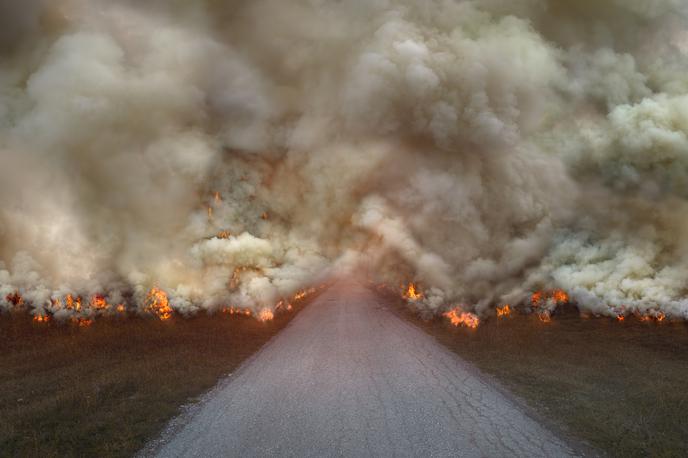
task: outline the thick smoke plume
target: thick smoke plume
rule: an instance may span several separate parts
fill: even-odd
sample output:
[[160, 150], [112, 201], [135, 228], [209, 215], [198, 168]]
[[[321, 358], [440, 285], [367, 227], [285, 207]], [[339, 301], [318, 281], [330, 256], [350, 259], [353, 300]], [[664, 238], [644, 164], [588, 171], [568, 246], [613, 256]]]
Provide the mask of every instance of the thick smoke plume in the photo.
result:
[[385, 282], [419, 281], [426, 294], [415, 305], [428, 312], [442, 312], [456, 305], [483, 315], [502, 303], [525, 303], [535, 289], [562, 288], [583, 311], [607, 316], [634, 312], [688, 318], [688, 231], [688, 9], [682, 0], [475, 0], [294, 0], [206, 1], [0, 0], [0, 308], [15, 308], [19, 294], [35, 315], [64, 313], [64, 298], [71, 295], [149, 308], [152, 287], [167, 293], [172, 309], [184, 314], [230, 306], [260, 311], [330, 274], [354, 271]]

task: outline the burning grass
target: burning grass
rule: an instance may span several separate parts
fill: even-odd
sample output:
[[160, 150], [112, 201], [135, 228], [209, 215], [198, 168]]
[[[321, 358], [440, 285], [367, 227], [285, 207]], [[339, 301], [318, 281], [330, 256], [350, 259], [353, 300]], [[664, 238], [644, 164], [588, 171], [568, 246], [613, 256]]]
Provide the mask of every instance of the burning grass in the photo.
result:
[[624, 320], [613, 318], [583, 318], [571, 307], [562, 307], [555, 316], [534, 314], [502, 314], [481, 322], [477, 329], [454, 327], [445, 319], [439, 318], [425, 322], [404, 308], [403, 314], [452, 350], [498, 380], [547, 418], [560, 425], [571, 434], [614, 456], [625, 457], [657, 456], [668, 457], [688, 456], [688, 424], [685, 420], [688, 398], [685, 393], [685, 384], [688, 379], [688, 328], [686, 324], [642, 317], [629, 317]]
[[[0, 317], [0, 450], [0, 456], [131, 456], [162, 428], [169, 419], [179, 412], [179, 407], [212, 387], [221, 377], [230, 372], [286, 325], [295, 313], [273, 313], [268, 310], [260, 321], [243, 313], [219, 313], [214, 316], [201, 315], [188, 319], [171, 316], [162, 321], [154, 318], [102, 319], [90, 322], [55, 324], [21, 314]], [[166, 302], [161, 294], [150, 297], [150, 304], [161, 318], [167, 314]], [[294, 302], [294, 309], [304, 305], [304, 300]]]

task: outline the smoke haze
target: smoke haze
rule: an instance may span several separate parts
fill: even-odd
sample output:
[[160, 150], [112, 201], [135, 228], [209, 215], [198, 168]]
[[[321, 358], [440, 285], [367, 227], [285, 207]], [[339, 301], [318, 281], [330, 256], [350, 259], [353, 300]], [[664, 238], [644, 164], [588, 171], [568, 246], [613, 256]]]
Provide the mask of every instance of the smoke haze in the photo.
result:
[[233, 305], [259, 311], [335, 272], [365, 272], [378, 282], [419, 281], [426, 293], [415, 306], [430, 314], [458, 305], [482, 315], [503, 303], [525, 303], [534, 290], [562, 287], [583, 312], [613, 316], [632, 312], [688, 318], [688, 231], [688, 9], [682, 0], [607, 0], [567, 2], [551, 0], [375, 0], [131, 1], [79, 0], [0, 2], [0, 310], [15, 306], [9, 296], [18, 291], [35, 314], [64, 313], [57, 300], [68, 294], [106, 297], [111, 304], [126, 302], [143, 309], [149, 289], [157, 286], [168, 294], [172, 308], [183, 314]]

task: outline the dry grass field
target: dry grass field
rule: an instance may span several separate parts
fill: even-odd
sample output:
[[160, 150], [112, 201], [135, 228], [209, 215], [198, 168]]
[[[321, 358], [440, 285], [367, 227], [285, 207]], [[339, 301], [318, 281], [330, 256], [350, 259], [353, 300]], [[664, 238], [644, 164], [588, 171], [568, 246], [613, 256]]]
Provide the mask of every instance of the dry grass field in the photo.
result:
[[518, 315], [500, 320], [495, 318], [484, 322], [477, 329], [455, 328], [440, 318], [424, 321], [403, 309], [403, 314], [446, 346], [497, 380], [541, 414], [564, 430], [611, 456], [624, 457], [688, 457], [688, 393], [686, 389], [688, 378], [688, 326], [684, 323], [644, 323], [629, 317], [623, 322], [602, 318], [582, 319], [575, 310], [569, 310], [554, 317], [550, 323], [543, 323], [533, 316]]
[[69, 325], [44, 325], [32, 323], [26, 316], [0, 316], [0, 456], [70, 457], [75, 456], [131, 456], [160, 431], [169, 419], [179, 412], [180, 407], [206, 391], [281, 330], [295, 314], [279, 314], [274, 320], [264, 323], [244, 316], [206, 315], [188, 319], [177, 318], [164, 322], [151, 319], [131, 318], [126, 320], [98, 321], [86, 329]]

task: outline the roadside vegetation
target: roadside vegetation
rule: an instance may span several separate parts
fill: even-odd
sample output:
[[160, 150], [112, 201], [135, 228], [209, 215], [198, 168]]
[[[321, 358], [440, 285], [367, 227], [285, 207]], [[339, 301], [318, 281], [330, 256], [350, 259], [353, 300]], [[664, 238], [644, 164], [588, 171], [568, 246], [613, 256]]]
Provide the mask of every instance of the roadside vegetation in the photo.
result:
[[688, 378], [688, 326], [684, 323], [658, 322], [641, 322], [631, 317], [621, 322], [604, 318], [581, 318], [576, 311], [570, 309], [543, 324], [536, 316], [513, 315], [504, 319], [485, 320], [477, 329], [451, 326], [445, 319], [422, 320], [407, 310], [403, 311], [404, 316], [435, 337], [440, 342], [487, 374], [493, 377], [528, 404], [537, 412], [557, 425], [567, 433], [614, 457], [688, 457], [688, 397], [686, 385]]
[[272, 321], [262, 322], [246, 316], [222, 314], [185, 319], [176, 317], [164, 322], [140, 318], [97, 321], [88, 327], [35, 323], [25, 316], [0, 316], [0, 456], [45, 457], [93, 456], [106, 457], [130, 456], [143, 447], [146, 442], [160, 432], [168, 420], [180, 412], [181, 406], [192, 401], [215, 385], [219, 379], [231, 372], [285, 326], [295, 312], [279, 314]]

